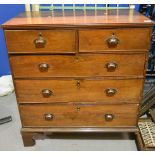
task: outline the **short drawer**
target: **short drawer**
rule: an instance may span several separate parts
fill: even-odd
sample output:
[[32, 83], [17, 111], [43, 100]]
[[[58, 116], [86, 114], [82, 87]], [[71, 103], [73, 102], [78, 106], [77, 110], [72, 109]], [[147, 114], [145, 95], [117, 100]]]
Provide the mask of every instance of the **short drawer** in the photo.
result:
[[47, 53], [60, 53], [64, 52], [69, 53], [74, 53], [76, 49], [75, 40], [75, 31], [73, 30], [5, 30], [5, 34], [7, 47], [8, 51], [9, 52], [14, 53], [12, 52], [27, 53], [42, 53], [40, 52]]
[[112, 29], [94, 30], [80, 30], [79, 33], [79, 51], [82, 52], [87, 52], [106, 51], [112, 51], [117, 50], [115, 51], [122, 50], [148, 50], [150, 45], [150, 29], [148, 28], [132, 28], [126, 29], [128, 28], [124, 29]]
[[17, 95], [17, 99], [19, 103], [44, 103], [65, 102], [81, 102], [108, 103], [116, 103], [116, 101], [122, 103], [122, 102], [131, 103], [139, 103], [141, 96], [143, 84], [143, 79], [136, 79], [122, 80], [118, 79], [92, 80], [55, 80], [50, 79], [48, 80], [15, 80], [16, 91]]
[[130, 105], [100, 105], [96, 106], [88, 105], [50, 105], [45, 104], [43, 105], [21, 105], [19, 106], [22, 123], [23, 127], [55, 127], [57, 126], [62, 127], [66, 126], [71, 127], [77, 126], [82, 127], [90, 126], [91, 127], [121, 127], [136, 126], [137, 123], [138, 105], [134, 104]]
[[68, 55], [69, 56], [63, 55], [48, 55], [44, 56], [36, 55], [24, 55], [10, 56], [10, 60], [12, 71], [13, 74], [15, 78], [19, 78], [44, 77], [85, 77], [116, 76], [144, 76], [145, 56], [145, 54], [140, 53], [138, 54], [108, 54], [80, 55], [76, 56]]

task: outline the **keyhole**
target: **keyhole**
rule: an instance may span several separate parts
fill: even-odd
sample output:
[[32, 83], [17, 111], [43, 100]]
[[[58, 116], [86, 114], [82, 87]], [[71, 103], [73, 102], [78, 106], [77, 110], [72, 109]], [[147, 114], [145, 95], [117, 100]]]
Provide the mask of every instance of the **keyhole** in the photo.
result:
[[80, 107], [76, 107], [77, 111], [80, 111]]
[[77, 88], [80, 88], [80, 81], [78, 81], [76, 82]]

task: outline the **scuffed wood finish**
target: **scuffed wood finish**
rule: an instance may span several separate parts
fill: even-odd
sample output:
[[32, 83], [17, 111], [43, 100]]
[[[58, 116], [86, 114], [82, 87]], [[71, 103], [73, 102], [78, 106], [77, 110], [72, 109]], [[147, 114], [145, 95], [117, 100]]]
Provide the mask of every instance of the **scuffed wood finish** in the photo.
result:
[[[69, 106], [63, 105], [21, 105], [19, 106], [21, 114], [21, 117], [23, 124], [24, 127], [54, 127], [58, 126], [62, 127], [66, 126], [71, 127], [71, 126], [90, 127], [95, 127], [99, 126], [104, 127], [119, 127], [136, 126], [136, 119], [138, 119], [134, 116], [137, 114], [138, 109], [138, 105], [134, 104], [132, 105], [128, 104], [130, 105], [110, 105], [90, 106], [80, 105], [80, 110], [77, 110], [77, 106], [67, 105]], [[105, 115], [108, 114], [112, 114], [114, 117], [112, 121], [106, 121], [105, 119]], [[51, 114], [55, 117], [51, 120], [45, 120], [44, 116], [46, 115], [44, 114]]]
[[[150, 41], [150, 29], [148, 28], [129, 28], [127, 29], [122, 29], [98, 30], [80, 30], [79, 33], [79, 51], [82, 52], [88, 52], [105, 51], [110, 50], [108, 51], [119, 50], [134, 50], [138, 49], [143, 50], [148, 50], [150, 45], [149, 43]], [[109, 46], [106, 40], [114, 34], [119, 40], [119, 41], [118, 45], [114, 46]]]
[[72, 11], [74, 10], [57, 11], [56, 10], [51, 12], [25, 12], [14, 18], [8, 21], [2, 25], [4, 29], [15, 28], [27, 28], [25, 29], [32, 28], [40, 28], [64, 27], [62, 28], [69, 27], [98, 27], [103, 27], [101, 28], [108, 27], [114, 27], [112, 26], [119, 27], [132, 27], [132, 26], [136, 27], [153, 26], [154, 24], [155, 23], [148, 18], [142, 15], [134, 10], [121, 10], [117, 9], [115, 10], [89, 10], [85, 11], [81, 10]]
[[[38, 53], [42, 52], [47, 53], [59, 53], [63, 52], [70, 53], [75, 53], [76, 48], [75, 41], [75, 31], [73, 30], [31, 30], [6, 30], [5, 33], [6, 41], [8, 52], [12, 52], [10, 53], [16, 52], [23, 53], [27, 52], [34, 53]], [[34, 41], [39, 38], [39, 34], [42, 34], [42, 36], [45, 40], [46, 42], [44, 46], [45, 47], [38, 48], [40, 47], [36, 47]]]
[[[41, 103], [62, 102], [88, 102], [115, 103], [123, 102], [132, 103], [139, 103], [141, 97], [141, 93], [142, 89], [143, 79], [118, 80], [114, 79], [113, 80], [108, 79], [106, 80], [31, 80], [15, 80], [17, 99], [19, 103], [26, 103], [37, 102]], [[48, 90], [52, 91], [52, 95], [48, 97], [44, 97], [41, 91], [45, 89], [49, 89]], [[112, 96], [108, 96], [106, 93], [106, 89], [109, 89], [107, 88], [111, 88], [116, 90], [117, 92]], [[78, 82], [79, 84], [81, 86], [78, 86]]]
[[[12, 74], [13, 74], [15, 78], [30, 78], [45, 77], [43, 78], [50, 77], [100, 77], [115, 76], [113, 77], [122, 76], [126, 76], [124, 77], [133, 76], [141, 76], [143, 77], [145, 61], [145, 55], [146, 54], [143, 53], [139, 54], [108, 54], [86, 55], [88, 54], [82, 55], [82, 54], [77, 56], [71, 55], [41, 55], [43, 56], [37, 55], [27, 55], [21, 56], [19, 55], [10, 57], [10, 61], [12, 69]], [[118, 64], [115, 70], [110, 72], [107, 68], [107, 63], [112, 63], [110, 62]], [[48, 69], [44, 71], [39, 70], [39, 65], [43, 63], [48, 65]]]

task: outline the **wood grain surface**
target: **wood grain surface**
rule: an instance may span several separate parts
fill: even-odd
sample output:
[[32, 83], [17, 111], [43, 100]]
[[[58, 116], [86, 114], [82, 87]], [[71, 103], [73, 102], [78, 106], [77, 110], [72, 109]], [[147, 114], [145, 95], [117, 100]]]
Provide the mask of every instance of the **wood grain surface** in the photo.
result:
[[[18, 53], [28, 52], [37, 53], [42, 52], [47, 53], [45, 52], [52, 53], [56, 53], [63, 52], [70, 53], [74, 53], [76, 49], [75, 40], [75, 31], [73, 30], [28, 30], [6, 30], [5, 33], [6, 41], [8, 52], [20, 52]], [[38, 39], [40, 33], [41, 33], [43, 38], [45, 39], [46, 43], [44, 46], [45, 47], [37, 48], [34, 42], [37, 38]]]
[[[136, 102], [139, 103], [141, 98], [141, 93], [142, 89], [143, 79], [115, 80], [117, 79], [97, 80], [55, 80], [49, 79], [51, 80], [15, 80], [15, 81], [17, 100], [20, 103], [30, 103], [34, 102], [39, 103], [43, 103], [64, 102], [88, 102], [117, 103], [121, 102], [134, 103]], [[108, 96], [105, 91], [109, 88], [114, 89], [117, 91], [114, 96]], [[52, 91], [52, 95], [48, 97], [44, 97], [41, 91], [45, 89], [49, 89], [48, 90]], [[80, 82], [80, 86], [76, 85]]]
[[[88, 52], [92, 51], [93, 52], [99, 51], [103, 51], [110, 50], [108, 51], [119, 50], [134, 50], [138, 49], [143, 50], [148, 50], [150, 46], [149, 41], [150, 43], [150, 29], [148, 28], [129, 28], [125, 29], [115, 29], [105, 30], [107, 29], [101, 30], [80, 30], [79, 33], [79, 51], [82, 52]], [[109, 46], [107, 42], [107, 39], [112, 36], [113, 35], [119, 39], [119, 41], [118, 45], [114, 46]]]
[[[29, 78], [36, 77], [34, 78], [45, 77], [93, 77], [122, 76], [128, 77], [129, 76], [144, 76], [145, 54], [143, 53], [140, 54], [107, 54], [85, 55], [79, 55], [77, 56], [71, 55], [24, 55], [10, 56], [10, 61], [12, 69], [12, 74], [13, 74], [15, 78]], [[116, 65], [116, 69], [112, 70], [112, 71], [107, 68], [107, 64], [109, 64], [110, 63], [115, 63]], [[44, 71], [40, 70], [40, 64], [47, 64], [48, 68]]]
[[[80, 110], [77, 111], [77, 105], [67, 105], [69, 106], [63, 105], [53, 105], [46, 104], [42, 105], [21, 105], [19, 106], [21, 114], [21, 118], [23, 123], [23, 127], [53, 127], [59, 126], [63, 127], [66, 126], [70, 127], [72, 126], [79, 127], [77, 126], [84, 127], [93, 127], [97, 126], [106, 127], [115, 127], [136, 126], [136, 121], [137, 117], [136, 116], [138, 109], [138, 105], [134, 104], [130, 105], [99, 105], [101, 106], [80, 105]], [[106, 121], [105, 119], [105, 115], [108, 114], [112, 114], [114, 117], [112, 121]], [[45, 114], [51, 114], [55, 117], [51, 120], [45, 120]]]

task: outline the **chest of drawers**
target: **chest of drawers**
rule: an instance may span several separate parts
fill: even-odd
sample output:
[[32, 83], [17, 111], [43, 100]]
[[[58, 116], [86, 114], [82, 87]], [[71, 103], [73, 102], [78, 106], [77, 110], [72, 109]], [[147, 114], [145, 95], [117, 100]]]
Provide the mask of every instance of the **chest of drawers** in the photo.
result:
[[11, 68], [22, 126], [21, 132], [25, 146], [30, 146], [35, 144], [34, 135], [38, 133], [66, 132], [137, 132], [138, 111], [143, 93], [143, 87], [145, 76], [145, 70], [148, 52], [150, 44], [150, 39], [151, 29], [154, 24], [153, 22], [133, 10], [113, 10], [105, 11], [90, 11], [86, 12], [80, 11], [49, 12], [26, 12], [10, 20], [2, 25], [4, 30]]

